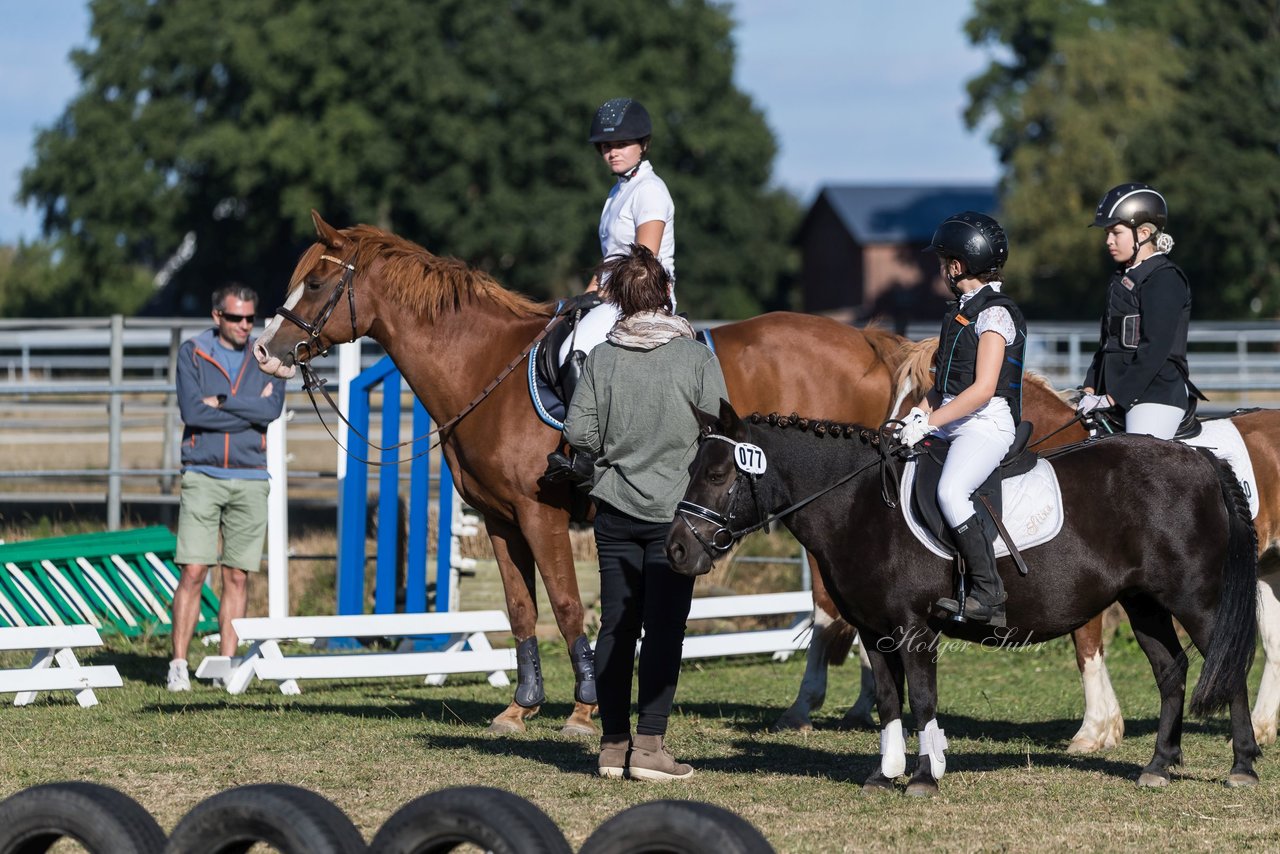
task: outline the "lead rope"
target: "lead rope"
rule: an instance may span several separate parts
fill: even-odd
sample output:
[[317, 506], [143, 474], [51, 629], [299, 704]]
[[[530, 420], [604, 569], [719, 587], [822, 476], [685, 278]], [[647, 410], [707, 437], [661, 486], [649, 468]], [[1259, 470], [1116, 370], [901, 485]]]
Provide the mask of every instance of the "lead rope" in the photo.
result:
[[298, 363], [303, 375], [305, 390], [322, 425], [338, 447], [359, 462], [377, 466], [407, 462], [429, 453], [441, 444], [444, 438], [442, 434], [429, 447], [407, 458], [384, 462], [364, 459], [358, 456], [340, 441], [327, 424], [317, 404], [314, 391], [319, 390], [329, 406], [347, 428], [370, 448], [379, 451], [396, 450], [443, 433], [453, 427], [488, 397], [492, 392], [529, 354], [549, 333], [562, 316], [558, 314], [553, 316], [535, 338], [469, 403], [457, 414], [444, 423], [424, 434], [394, 445], [386, 446], [376, 445], [352, 425], [340, 410], [325, 388], [327, 380], [319, 377], [310, 366], [310, 361]]

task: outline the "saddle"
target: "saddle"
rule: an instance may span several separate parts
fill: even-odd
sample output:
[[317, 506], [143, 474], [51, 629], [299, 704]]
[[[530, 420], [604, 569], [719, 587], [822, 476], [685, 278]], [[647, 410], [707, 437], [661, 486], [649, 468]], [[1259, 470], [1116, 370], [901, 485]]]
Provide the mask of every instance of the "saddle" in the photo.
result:
[[[1024, 420], [1016, 428], [1014, 442], [995, 470], [973, 495], [979, 519], [989, 540], [995, 543], [997, 536], [1003, 536], [1011, 554], [1017, 555], [1013, 540], [1003, 529], [1000, 517], [1003, 512], [1002, 481], [1031, 472], [1040, 460], [1039, 454], [1026, 448], [1034, 427], [1032, 422]], [[911, 499], [915, 516], [935, 539], [955, 552], [955, 545], [950, 528], [943, 517], [937, 499], [938, 485], [950, 445], [947, 440], [935, 435], [925, 437], [916, 447], [921, 451], [914, 459], [916, 464]], [[1020, 556], [1014, 559], [1021, 562]]]
[[564, 401], [562, 378], [563, 374], [559, 354], [563, 345], [572, 335], [578, 322], [587, 312], [601, 304], [603, 300], [597, 292], [589, 292], [565, 299], [558, 305], [556, 313], [562, 317], [562, 321], [555, 326], [538, 346], [535, 359], [536, 380], [553, 392], [560, 401]]
[[[1189, 405], [1172, 439], [1176, 441], [1184, 441], [1198, 437], [1202, 433], [1204, 420], [1197, 415], [1198, 399], [1193, 395], [1189, 395]], [[1123, 411], [1117, 407], [1108, 407], [1096, 410], [1091, 414], [1093, 420], [1103, 433], [1120, 433], [1126, 431]]]

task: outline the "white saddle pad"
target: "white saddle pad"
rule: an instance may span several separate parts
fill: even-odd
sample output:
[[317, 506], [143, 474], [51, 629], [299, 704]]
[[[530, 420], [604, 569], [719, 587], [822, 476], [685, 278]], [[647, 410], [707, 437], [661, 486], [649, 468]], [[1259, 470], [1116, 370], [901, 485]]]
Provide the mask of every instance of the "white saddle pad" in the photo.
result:
[[[1056, 473], [1048, 461], [1041, 458], [1030, 472], [1002, 481], [1003, 523], [1020, 551], [1048, 542], [1061, 531], [1064, 521], [1063, 503]], [[919, 541], [937, 556], [950, 559], [953, 551], [940, 543], [917, 519], [910, 499], [914, 486], [916, 463], [913, 459], [904, 468], [900, 493], [903, 516], [909, 528]], [[1002, 538], [996, 537], [994, 544], [995, 557], [1008, 555], [1008, 549]]]
[[1256, 520], [1260, 509], [1256, 479], [1250, 456], [1239, 430], [1229, 418], [1221, 418], [1203, 422], [1200, 435], [1183, 441], [1187, 444], [1208, 449], [1231, 466], [1240, 482], [1249, 502], [1251, 516]]

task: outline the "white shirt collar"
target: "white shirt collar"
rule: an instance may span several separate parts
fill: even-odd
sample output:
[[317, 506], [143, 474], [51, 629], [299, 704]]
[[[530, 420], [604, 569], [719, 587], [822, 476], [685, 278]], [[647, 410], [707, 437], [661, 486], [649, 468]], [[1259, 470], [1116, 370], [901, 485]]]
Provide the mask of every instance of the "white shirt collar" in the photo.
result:
[[985, 284], [981, 287], [972, 291], [962, 294], [959, 299], [959, 305], [963, 306], [972, 298], [981, 292], [984, 288], [989, 287], [997, 293], [1001, 291], [1002, 282], [998, 281], [994, 281]]

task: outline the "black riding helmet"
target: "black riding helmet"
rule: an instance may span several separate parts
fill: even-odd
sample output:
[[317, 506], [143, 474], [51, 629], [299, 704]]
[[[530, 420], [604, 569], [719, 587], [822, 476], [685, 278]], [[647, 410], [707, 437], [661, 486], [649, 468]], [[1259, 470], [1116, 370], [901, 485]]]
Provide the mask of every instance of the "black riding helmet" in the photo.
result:
[[1004, 230], [996, 220], [989, 216], [973, 211], [965, 211], [949, 217], [939, 225], [928, 248], [943, 257], [960, 259], [965, 264], [967, 275], [978, 276], [1000, 270], [1008, 259], [1008, 241]]
[[1147, 184], [1132, 182], [1115, 186], [1106, 192], [1099, 203], [1091, 227], [1107, 228], [1113, 225], [1123, 223], [1135, 229], [1144, 224], [1151, 223], [1161, 232], [1167, 224], [1167, 205], [1163, 196]]
[[615, 98], [606, 102], [598, 109], [592, 122], [588, 141], [593, 144], [610, 141], [647, 140], [652, 134], [652, 125], [650, 116], [642, 104], [632, 98]]

